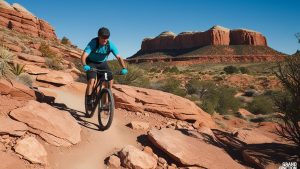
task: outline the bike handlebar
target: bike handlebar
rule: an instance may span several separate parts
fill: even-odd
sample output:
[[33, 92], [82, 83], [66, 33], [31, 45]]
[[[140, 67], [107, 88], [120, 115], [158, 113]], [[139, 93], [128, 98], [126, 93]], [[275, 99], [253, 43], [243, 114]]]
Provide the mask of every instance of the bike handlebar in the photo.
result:
[[91, 67], [92, 68], [88, 71], [96, 71], [98, 73], [110, 73], [114, 75], [122, 75], [120, 71], [113, 71], [115, 72], [108, 70], [101, 70]]

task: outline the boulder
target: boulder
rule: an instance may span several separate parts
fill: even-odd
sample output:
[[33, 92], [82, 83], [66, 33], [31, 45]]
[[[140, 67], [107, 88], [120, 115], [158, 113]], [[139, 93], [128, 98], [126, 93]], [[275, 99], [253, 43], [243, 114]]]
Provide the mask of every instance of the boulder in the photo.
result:
[[81, 139], [80, 134], [81, 128], [75, 119], [68, 112], [57, 109], [45, 103], [40, 103], [32, 100], [28, 102], [26, 106], [16, 109], [10, 112], [10, 115], [17, 120], [27, 124], [27, 125], [33, 129], [29, 129], [38, 134], [43, 138], [49, 143], [58, 146], [69, 146], [73, 144], [77, 144]]
[[113, 156], [110, 156], [108, 161], [107, 164], [108, 168], [111, 169], [117, 169], [121, 168], [121, 165], [120, 158], [115, 155], [111, 155]]
[[126, 109], [130, 111], [141, 112], [145, 111], [155, 113], [161, 114], [163, 116], [182, 120], [186, 120], [197, 121], [203, 125], [210, 127], [214, 127], [215, 125], [210, 115], [197, 106], [196, 104], [189, 100], [176, 95], [156, 90], [142, 88], [124, 85], [114, 84], [113, 88], [113, 92], [115, 99], [116, 104], [116, 108], [121, 108]]
[[137, 121], [132, 121], [129, 125], [132, 129], [139, 130], [148, 130], [150, 126], [149, 123], [145, 122]]
[[144, 152], [138, 149], [133, 146], [129, 145], [128, 145], [122, 149], [119, 153], [120, 158], [121, 160], [122, 166], [131, 169], [155, 169], [157, 165], [157, 162], [155, 158]]
[[225, 152], [220, 148], [196, 138], [190, 137], [180, 132], [181, 131], [166, 128], [160, 129], [162, 130], [153, 129], [148, 132], [148, 137], [151, 142], [160, 149], [166, 153], [174, 160], [185, 166], [192, 166], [204, 168], [217, 169], [223, 168], [238, 169], [244, 168], [243, 166], [235, 161]]
[[47, 164], [47, 153], [43, 145], [37, 141], [34, 137], [28, 137], [20, 140], [19, 140], [14, 148], [16, 152], [20, 154], [26, 159], [32, 162], [33, 163], [43, 164], [43, 165]]

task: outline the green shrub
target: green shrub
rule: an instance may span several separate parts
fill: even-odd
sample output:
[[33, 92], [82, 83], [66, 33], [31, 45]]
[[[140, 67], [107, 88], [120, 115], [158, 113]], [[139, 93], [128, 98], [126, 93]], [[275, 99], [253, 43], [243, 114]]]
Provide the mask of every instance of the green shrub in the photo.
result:
[[178, 68], [175, 66], [171, 67], [168, 67], [164, 69], [163, 73], [169, 73], [167, 72], [172, 73], [176, 73], [176, 74], [180, 72]]
[[241, 102], [236, 98], [234, 97], [235, 91], [234, 89], [226, 87], [220, 86], [221, 87], [214, 86], [216, 87], [209, 88], [209, 89], [203, 100], [202, 108], [210, 114], [216, 111], [217, 112], [221, 114], [229, 114], [237, 111], [240, 106], [241, 106]]
[[247, 68], [243, 67], [240, 67], [239, 69], [242, 74], [248, 74], [250, 72]]
[[197, 94], [200, 100], [201, 99], [202, 99], [208, 91], [210, 91], [211, 88], [215, 88], [216, 87], [214, 83], [209, 81], [200, 81], [196, 79], [191, 79], [186, 85], [186, 87], [185, 85], [188, 94]]
[[273, 106], [274, 108], [274, 104], [271, 98], [266, 96], [259, 96], [255, 97], [251, 103], [250, 102], [247, 109], [252, 113], [255, 114], [269, 114], [273, 112], [274, 111]]
[[186, 94], [185, 90], [181, 88], [180, 87], [180, 81], [172, 78], [167, 78], [169, 79], [165, 79], [160, 87], [160, 91], [161, 89], [162, 91], [170, 93], [181, 96], [185, 96]]
[[240, 70], [236, 67], [231, 65], [229, 66], [224, 67], [224, 69], [223, 70], [228, 74], [232, 74], [240, 72], [238, 71]]

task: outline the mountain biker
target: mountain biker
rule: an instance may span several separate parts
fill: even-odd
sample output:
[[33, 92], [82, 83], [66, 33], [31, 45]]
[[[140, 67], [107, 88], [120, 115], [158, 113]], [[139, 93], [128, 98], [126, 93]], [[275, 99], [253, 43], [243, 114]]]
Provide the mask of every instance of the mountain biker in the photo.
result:
[[[107, 70], [111, 71], [107, 63], [108, 55], [109, 55], [111, 51], [113, 54], [117, 59], [121, 67], [122, 67], [121, 74], [127, 74], [128, 70], [126, 68], [124, 61], [120, 55], [118, 50], [114, 44], [110, 41], [108, 40], [110, 35], [110, 32], [108, 28], [103, 27], [98, 30], [98, 37], [91, 40], [86, 47], [81, 57], [82, 65], [83, 63], [83, 68], [86, 73], [87, 77], [87, 98], [89, 107], [91, 107], [92, 101], [90, 96], [92, 91], [93, 85], [95, 83], [95, 79], [97, 75], [97, 72], [91, 70], [91, 67], [94, 68], [101, 70]], [[110, 81], [110, 88], [113, 84], [113, 76], [110, 74], [108, 74], [108, 78]], [[107, 87], [107, 85], [104, 86]]]

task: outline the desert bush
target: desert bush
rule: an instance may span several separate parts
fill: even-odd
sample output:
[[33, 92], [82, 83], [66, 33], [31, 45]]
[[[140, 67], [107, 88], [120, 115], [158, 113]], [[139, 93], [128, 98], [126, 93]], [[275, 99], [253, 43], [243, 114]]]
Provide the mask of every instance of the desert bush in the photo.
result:
[[61, 41], [61, 43], [67, 45], [71, 45], [71, 41], [66, 37], [64, 36]]
[[54, 51], [50, 50], [50, 49], [49, 45], [43, 42], [42, 42], [40, 46], [39, 50], [42, 54], [43, 57], [49, 58], [53, 58], [57, 57], [57, 55]]
[[209, 81], [200, 81], [196, 79], [191, 79], [186, 85], [186, 87], [185, 85], [188, 94], [194, 94], [198, 95], [198, 98], [201, 99], [205, 96], [205, 93], [206, 95], [208, 91], [211, 91], [211, 87], [212, 88], [216, 87], [214, 83]]
[[[140, 87], [149, 88], [150, 84], [150, 80], [146, 77], [146, 75], [145, 71], [137, 67], [138, 66], [127, 64], [128, 74], [124, 75], [116, 75], [115, 74], [114, 79], [116, 83], [128, 85]], [[120, 67], [117, 60], [113, 60], [108, 62], [110, 68], [114, 71], [120, 70]]]
[[151, 72], [156, 73], [160, 73], [160, 70], [156, 68], [152, 68], [148, 71]]
[[274, 110], [273, 108], [274, 106], [273, 100], [269, 97], [262, 95], [260, 96], [254, 97], [253, 101], [248, 105], [247, 109], [254, 114], [269, 114], [275, 111]]
[[185, 90], [180, 87], [180, 81], [172, 78], [168, 78], [168, 79], [163, 80], [161, 87], [160, 85], [160, 90], [180, 96], [185, 96], [186, 94]]
[[240, 70], [236, 67], [231, 65], [229, 66], [224, 67], [224, 69], [223, 70], [228, 74], [232, 74], [240, 72], [238, 71]]
[[285, 115], [280, 118], [281, 120], [277, 129], [277, 134], [283, 138], [296, 144], [300, 150], [300, 103], [300, 63], [300, 54], [297, 53], [291, 57], [287, 58], [284, 62], [278, 64], [277, 69], [278, 70], [274, 70], [275, 75], [279, 78], [286, 90], [286, 93], [275, 99], [275, 104], [278, 108]]
[[169, 73], [167, 72], [172, 73], [176, 73], [176, 74], [180, 72], [178, 68], [175, 66], [171, 67], [168, 67], [164, 69], [163, 73]]
[[41, 45], [39, 49], [42, 54], [42, 56], [46, 58], [46, 65], [51, 69], [57, 70], [61, 70], [65, 68], [63, 67], [62, 62], [62, 57], [55, 52], [51, 50], [50, 49], [49, 45], [43, 42], [42, 44], [41, 42]]
[[57, 70], [63, 70], [64, 68], [61, 62], [62, 58], [58, 57], [54, 57], [56, 58], [46, 58], [46, 64], [50, 69]]
[[30, 75], [26, 73], [22, 73], [20, 74], [16, 77], [16, 81], [17, 81], [27, 86], [31, 87], [33, 82], [33, 81]]
[[236, 98], [234, 97], [235, 93], [235, 89], [222, 86], [217, 86], [209, 88], [206, 96], [202, 99], [202, 108], [207, 112], [211, 114], [212, 113], [216, 111], [217, 112], [221, 114], [229, 114], [237, 111], [240, 106], [241, 106], [241, 102]]
[[3, 77], [9, 78], [14, 77], [14, 75], [11, 71], [10, 61], [11, 63], [14, 58], [14, 55], [9, 50], [2, 46], [0, 46], [0, 77], [5, 76]]
[[245, 67], [240, 67], [239, 70], [242, 74], [247, 74], [251, 72]]

